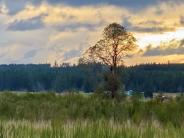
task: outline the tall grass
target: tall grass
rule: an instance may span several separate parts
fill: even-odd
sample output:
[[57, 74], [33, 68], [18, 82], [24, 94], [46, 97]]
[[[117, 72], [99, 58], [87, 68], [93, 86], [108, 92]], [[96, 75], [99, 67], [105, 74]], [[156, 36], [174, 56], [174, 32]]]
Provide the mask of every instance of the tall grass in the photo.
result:
[[157, 123], [151, 125], [149, 124], [144, 123], [138, 126], [136, 125], [130, 124], [129, 122], [123, 123], [115, 123], [112, 121], [108, 121], [100, 120], [98, 121], [82, 121], [72, 122], [58, 123], [54, 123], [50, 121], [39, 122], [19, 121], [4, 121], [0, 123], [0, 137], [3, 138], [183, 138], [184, 136], [184, 132], [182, 128], [176, 128], [170, 125], [168, 125], [164, 127], [159, 126]]
[[149, 122], [157, 120], [163, 125], [167, 124], [171, 124], [177, 127], [183, 126], [184, 122], [184, 98], [176, 99], [171, 100], [166, 102], [162, 102], [158, 100], [151, 100], [146, 102], [138, 100], [134, 98], [127, 100], [125, 99], [115, 100], [99, 97], [93, 95], [89, 96], [84, 96], [80, 94], [73, 94], [60, 95], [52, 93], [42, 93], [38, 94], [28, 93], [21, 94], [11, 93], [0, 93], [0, 120], [27, 120], [32, 121], [47, 120], [45, 121], [54, 120], [74, 120], [72, 121], [86, 119], [95, 121], [101, 119], [113, 120], [119, 122], [123, 122], [127, 120], [130, 120], [135, 123], [139, 124], [144, 121]]
[[93, 95], [87, 96], [75, 93], [71, 93], [63, 95], [52, 93], [36, 93], [38, 94], [28, 93], [19, 94], [15, 93], [0, 93], [0, 138], [66, 138], [112, 138], [159, 138], [184, 138], [184, 98], [173, 99], [169, 101], [163, 102], [157, 99], [148, 101], [141, 100], [135, 97], [128, 99], [123, 98], [121, 99], [115, 100]]

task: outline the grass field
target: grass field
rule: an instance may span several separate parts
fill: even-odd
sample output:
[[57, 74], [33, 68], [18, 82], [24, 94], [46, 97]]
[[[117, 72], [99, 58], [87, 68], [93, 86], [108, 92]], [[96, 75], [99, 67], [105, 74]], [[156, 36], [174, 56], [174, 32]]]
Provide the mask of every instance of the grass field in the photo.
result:
[[52, 93], [41, 93], [37, 94], [29, 93], [24, 93], [20, 94], [14, 93], [0, 93], [0, 138], [184, 138], [184, 98], [182, 97], [165, 102], [162, 102], [157, 99], [156, 100], [144, 101], [140, 100], [135, 97], [128, 100], [124, 99], [114, 100], [93, 95], [87, 96], [79, 94], [70, 94], [60, 95]]
[[70, 122], [50, 122], [43, 121], [39, 122], [19, 121], [4, 121], [0, 123], [0, 138], [183, 138], [184, 136], [184, 129], [180, 128], [176, 128], [171, 125], [168, 125], [164, 127], [159, 126], [156, 122], [152, 124], [148, 124], [144, 123], [138, 126], [127, 122], [122, 124], [116, 123], [112, 121], [86, 121], [82, 120], [84, 121]]

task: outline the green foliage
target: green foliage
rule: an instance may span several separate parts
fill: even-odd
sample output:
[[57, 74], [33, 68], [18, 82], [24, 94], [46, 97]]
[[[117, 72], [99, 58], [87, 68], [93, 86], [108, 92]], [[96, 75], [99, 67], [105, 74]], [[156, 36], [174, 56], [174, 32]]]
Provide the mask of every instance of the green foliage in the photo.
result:
[[120, 87], [120, 81], [119, 81], [117, 76], [111, 73], [109, 73], [105, 75], [105, 82], [104, 87], [106, 91], [110, 93], [110, 96], [115, 97], [119, 96], [118, 95], [118, 93], [117, 93]]
[[0, 138], [20, 138], [24, 137], [33, 138], [84, 138], [125, 138], [148, 138], [160, 138], [164, 137], [171, 138], [183, 138], [184, 136], [183, 130], [184, 124], [184, 98], [182, 97], [165, 102], [161, 102], [157, 100], [143, 101], [138, 95], [134, 95], [133, 98], [127, 98], [122, 100], [109, 98], [93, 94], [89, 95], [73, 92], [63, 94], [49, 93], [7, 93], [0, 93]]
[[136, 124], [140, 124], [143, 122], [152, 122], [156, 120], [161, 124], [165, 126], [166, 125], [171, 124], [175, 127], [179, 127], [183, 126], [184, 122], [184, 106], [184, 100], [181, 96], [180, 100], [176, 99], [165, 102], [161, 102], [156, 100], [145, 101], [139, 98], [135, 97], [128, 99], [114, 99], [108, 98], [101, 96], [96, 96], [95, 94], [89, 95], [85, 95], [78, 93], [74, 93], [70, 92], [65, 94], [45, 93], [21, 93], [23, 94], [15, 93], [4, 93], [0, 94], [0, 120], [23, 120], [38, 121], [45, 120], [47, 121], [52, 120], [57, 122], [71, 120], [93, 120], [93, 121], [101, 119], [109, 120], [113, 120], [116, 122], [123, 122], [129, 120]]

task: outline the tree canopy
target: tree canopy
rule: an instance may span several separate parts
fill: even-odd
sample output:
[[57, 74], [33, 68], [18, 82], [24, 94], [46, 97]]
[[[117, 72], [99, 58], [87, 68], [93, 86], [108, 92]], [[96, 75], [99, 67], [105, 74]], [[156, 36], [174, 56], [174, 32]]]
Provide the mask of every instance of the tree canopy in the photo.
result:
[[99, 40], [96, 44], [88, 49], [85, 54], [88, 56], [88, 60], [95, 62], [101, 63], [106, 65], [114, 69], [119, 66], [123, 65], [123, 59], [128, 53], [136, 48], [136, 40], [134, 36], [130, 33], [122, 26], [116, 23], [112, 23], [106, 27], [105, 28], [103, 32], [103, 38]]
[[128, 53], [136, 48], [136, 40], [134, 36], [131, 33], [127, 32], [125, 28], [119, 24], [115, 23], [111, 23], [113, 24], [110, 24], [106, 27], [105, 28], [103, 32], [103, 38], [98, 41], [95, 45], [89, 48], [86, 52], [87, 56], [88, 54], [88, 59], [91, 61], [103, 64], [108, 66], [109, 67], [111, 72], [107, 75], [109, 76], [105, 76], [106, 85], [104, 86], [106, 91], [110, 92], [112, 97], [113, 98], [117, 96], [117, 91], [120, 89], [121, 85], [119, 80], [118, 79], [117, 71], [116, 71], [118, 67], [123, 65], [123, 59]]

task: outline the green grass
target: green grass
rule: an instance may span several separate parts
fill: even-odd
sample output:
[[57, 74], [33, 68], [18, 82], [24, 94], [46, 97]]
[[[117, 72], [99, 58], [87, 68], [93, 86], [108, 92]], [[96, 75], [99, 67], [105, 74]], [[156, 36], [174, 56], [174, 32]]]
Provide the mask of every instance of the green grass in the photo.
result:
[[128, 99], [123, 98], [118, 100], [114, 100], [94, 95], [86, 96], [82, 94], [71, 93], [62, 95], [51, 93], [39, 93], [35, 94], [31, 93], [24, 93], [20, 94], [14, 93], [0, 93], [0, 138], [66, 138], [130, 138], [184, 138], [184, 98], [182, 97], [165, 102], [162, 102], [157, 99], [156, 100], [144, 101], [140, 100], [135, 97]]
[[138, 126], [132, 124], [128, 122], [124, 123], [115, 123], [112, 121], [106, 121], [101, 120], [97, 121], [88, 121], [66, 122], [56, 122], [44, 121], [40, 122], [18, 121], [4, 121], [0, 123], [0, 137], [3, 138], [183, 138], [184, 136], [184, 129], [180, 128], [176, 128], [170, 125], [163, 127], [159, 126], [156, 122], [151, 125], [149, 124], [144, 123]]

